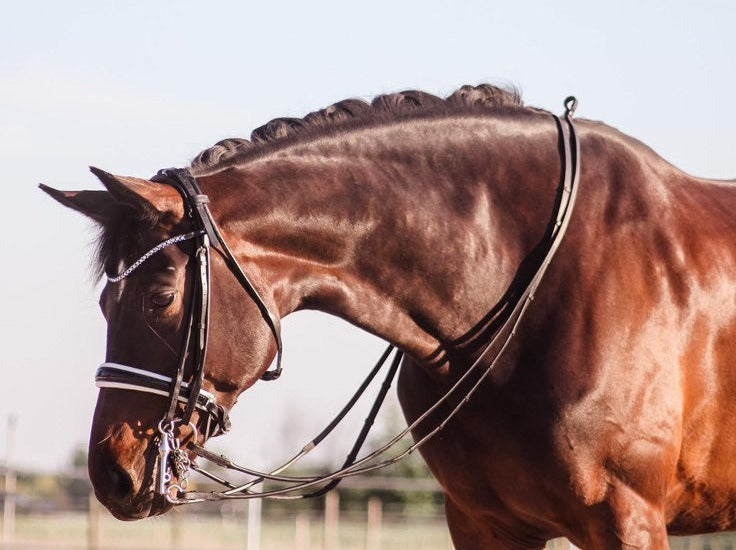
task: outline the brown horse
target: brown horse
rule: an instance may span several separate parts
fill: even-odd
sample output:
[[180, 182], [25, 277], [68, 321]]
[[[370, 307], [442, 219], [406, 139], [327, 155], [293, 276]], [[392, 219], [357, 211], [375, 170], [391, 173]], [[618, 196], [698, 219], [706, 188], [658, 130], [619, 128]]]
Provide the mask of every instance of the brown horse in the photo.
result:
[[[581, 166], [579, 196], [566, 236], [513, 339], [494, 370], [455, 418], [420, 450], [445, 491], [447, 519], [456, 548], [542, 548], [549, 538], [564, 536], [585, 548], [668, 548], [667, 536], [736, 528], [736, 401], [731, 397], [736, 389], [736, 188], [732, 183], [697, 179], [678, 171], [641, 143], [599, 122], [577, 121]], [[399, 395], [407, 420], [415, 418], [435, 402], [478, 356], [493, 333], [493, 313], [535, 263], [555, 210], [563, 166], [558, 129], [550, 113], [523, 106], [517, 95], [491, 86], [464, 87], [445, 100], [416, 91], [380, 96], [371, 104], [346, 100], [300, 120], [278, 119], [255, 131], [251, 140], [225, 140], [199, 155], [191, 168], [228, 243], [269, 309], [282, 317], [303, 308], [332, 313], [399, 346], [407, 355], [400, 372]], [[184, 318], [192, 299], [191, 241], [161, 249], [126, 279], [106, 285], [99, 302], [108, 324], [107, 360], [173, 376], [184, 336]], [[146, 393], [107, 388], [100, 391], [90, 439], [89, 470], [98, 498], [119, 518], [136, 519], [166, 511], [168, 504], [153, 491], [156, 429], [166, 400]], [[156, 244], [192, 229], [180, 193], [168, 185], [93, 170], [108, 191], [61, 192], [45, 188], [58, 201], [92, 218], [102, 229], [98, 258], [100, 272], [117, 273]], [[271, 330], [217, 252], [212, 261], [211, 329], [204, 385], [227, 408], [268, 369], [276, 350]]]

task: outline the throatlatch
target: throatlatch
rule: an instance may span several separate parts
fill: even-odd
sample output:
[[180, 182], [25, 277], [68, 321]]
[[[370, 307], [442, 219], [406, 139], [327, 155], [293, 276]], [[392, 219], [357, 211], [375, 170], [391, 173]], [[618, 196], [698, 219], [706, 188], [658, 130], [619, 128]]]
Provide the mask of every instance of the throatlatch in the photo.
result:
[[[231, 252], [207, 206], [209, 199], [202, 193], [196, 180], [186, 169], [164, 169], [151, 180], [172, 185], [182, 194], [194, 231], [167, 239], [149, 251], [121, 273], [107, 278], [113, 284], [129, 276], [145, 261], [160, 250], [186, 240], [195, 240], [195, 265], [188, 321], [175, 378], [124, 365], [104, 362], [96, 372], [97, 387], [133, 390], [168, 396], [170, 400], [167, 412], [158, 425], [158, 476], [156, 491], [172, 503], [179, 504], [215, 500], [260, 498], [295, 499], [319, 496], [334, 488], [341, 479], [376, 470], [398, 462], [435, 436], [456, 415], [494, 368], [510, 342], [569, 226], [578, 188], [580, 171], [580, 148], [572, 118], [579, 102], [572, 96], [565, 99], [564, 121], [552, 114], [559, 132], [564, 170], [557, 204], [547, 236], [544, 256], [522, 292], [515, 294], [505, 308], [502, 322], [481, 354], [443, 396], [405, 429], [379, 448], [358, 459], [358, 454], [389, 390], [403, 356], [402, 351], [396, 350], [387, 374], [361, 431], [341, 468], [326, 475], [297, 477], [280, 474], [300, 460], [329, 435], [365, 392], [394, 349], [390, 344], [352, 398], [328, 426], [291, 458], [270, 472], [260, 472], [237, 464], [204, 448], [207, 439], [225, 433], [230, 426], [227, 409], [216, 402], [215, 396], [202, 389], [207, 345], [210, 298], [210, 248], [215, 247], [221, 252], [228, 267], [258, 307], [274, 336], [277, 346], [276, 367], [263, 375], [263, 380], [276, 380], [281, 374], [282, 345], [278, 317], [271, 312]], [[394, 456], [384, 458], [404, 437], [424, 424], [430, 416], [444, 406], [450, 407], [443, 419], [418, 440]], [[189, 453], [225, 468], [248, 476], [247, 480], [236, 484], [204, 469], [191, 459]], [[223, 486], [223, 490], [215, 492], [187, 491], [187, 483], [192, 470]], [[191, 442], [183, 447], [179, 429], [184, 426], [192, 427]], [[265, 479], [275, 483], [276, 489], [255, 492], [254, 487]], [[184, 381], [184, 371], [190, 357], [194, 368], [190, 380]], [[201, 440], [191, 418], [196, 409], [200, 416]], [[450, 400], [470, 381], [472, 386], [452, 404]], [[183, 415], [176, 417], [181, 402], [185, 404]]]

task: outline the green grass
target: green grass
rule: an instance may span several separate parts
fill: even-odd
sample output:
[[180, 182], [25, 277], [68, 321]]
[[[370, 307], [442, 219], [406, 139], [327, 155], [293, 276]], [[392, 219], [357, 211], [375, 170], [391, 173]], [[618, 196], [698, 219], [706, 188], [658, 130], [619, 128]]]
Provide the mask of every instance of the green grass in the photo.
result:
[[[245, 519], [234, 520], [181, 514], [172, 521], [172, 515], [130, 523], [117, 521], [105, 513], [99, 522], [99, 550], [134, 550], [175, 548], [183, 550], [218, 550], [245, 549], [247, 533]], [[78, 514], [19, 516], [16, 520], [16, 530], [13, 549], [88, 549], [88, 519], [86, 514]], [[380, 549], [385, 550], [405, 550], [413, 548], [447, 550], [451, 548], [449, 533], [442, 518], [384, 520], [380, 533]], [[262, 525], [261, 550], [315, 550], [325, 548], [324, 527], [320, 518], [302, 518], [298, 533], [296, 520], [264, 521]], [[346, 518], [340, 521], [336, 550], [365, 549], [368, 535], [365, 521]]]

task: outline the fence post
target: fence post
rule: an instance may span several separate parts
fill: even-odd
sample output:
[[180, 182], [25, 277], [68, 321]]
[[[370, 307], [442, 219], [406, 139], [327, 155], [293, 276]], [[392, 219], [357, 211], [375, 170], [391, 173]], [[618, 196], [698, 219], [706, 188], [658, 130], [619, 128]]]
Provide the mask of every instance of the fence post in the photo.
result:
[[301, 512], [296, 515], [295, 532], [295, 546], [296, 550], [309, 550], [310, 546], [310, 521], [309, 516], [306, 512]]
[[369, 497], [367, 507], [367, 535], [366, 546], [367, 550], [380, 550], [381, 546], [382, 512], [382, 503], [380, 497]]
[[99, 503], [93, 491], [89, 493], [88, 504], [88, 517], [87, 546], [89, 550], [98, 550], [100, 547], [100, 522], [101, 512]]
[[325, 500], [325, 524], [324, 526], [325, 550], [335, 550], [339, 549], [338, 542], [339, 512], [339, 494], [335, 491], [327, 493]]
[[[261, 512], [262, 500], [258, 498], [248, 500], [247, 536], [247, 550], [260, 550], [261, 532]], [[258, 492], [261, 490], [262, 484], [260, 483], [253, 486], [253, 491]]]
[[8, 418], [7, 422], [6, 443], [5, 471], [4, 488], [3, 523], [0, 543], [5, 547], [10, 548], [14, 539], [15, 529], [16, 476], [16, 472], [14, 468], [13, 458], [15, 439], [15, 434], [17, 422], [17, 417], [12, 413]]

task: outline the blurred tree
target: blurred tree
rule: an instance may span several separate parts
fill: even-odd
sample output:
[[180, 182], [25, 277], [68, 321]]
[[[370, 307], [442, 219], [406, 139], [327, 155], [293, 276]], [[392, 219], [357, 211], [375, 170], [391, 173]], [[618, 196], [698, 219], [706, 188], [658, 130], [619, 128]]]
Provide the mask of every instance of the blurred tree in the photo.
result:
[[72, 452], [68, 461], [69, 465], [64, 473], [60, 474], [59, 479], [59, 484], [63, 499], [73, 506], [78, 507], [86, 504], [88, 497], [92, 490], [92, 486], [87, 473], [87, 450], [85, 445], [79, 444]]
[[87, 449], [86, 445], [80, 444], [72, 451], [70, 459], [70, 466], [73, 468], [84, 468], [86, 471], [87, 465]]

